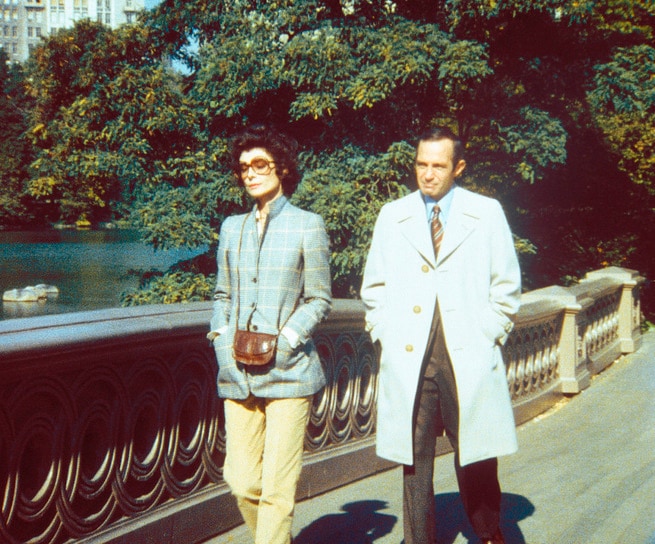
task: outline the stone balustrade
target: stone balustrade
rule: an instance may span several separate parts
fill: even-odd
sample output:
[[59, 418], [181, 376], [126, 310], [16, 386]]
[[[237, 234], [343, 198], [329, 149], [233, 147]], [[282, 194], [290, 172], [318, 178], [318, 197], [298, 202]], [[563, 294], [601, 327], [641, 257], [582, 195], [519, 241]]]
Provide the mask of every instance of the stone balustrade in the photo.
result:
[[[221, 476], [224, 451], [222, 405], [215, 393], [215, 367], [213, 351], [204, 339], [211, 311], [210, 303], [150, 306], [0, 321], [0, 484], [3, 490], [0, 517], [0, 543], [116, 542], [201, 542], [236, 525], [241, 521]], [[504, 349], [508, 383], [519, 424], [548, 409], [565, 394], [574, 394], [589, 386], [591, 376], [640, 345], [639, 290], [643, 280], [635, 271], [610, 268], [591, 272], [580, 283], [568, 288], [554, 286], [524, 294], [516, 325]], [[297, 494], [300, 500], [393, 466], [373, 454], [378, 352], [363, 329], [364, 309], [359, 301], [337, 300], [331, 315], [314, 337], [328, 376], [328, 385], [315, 399], [306, 437], [305, 465]], [[444, 439], [439, 451], [449, 449]]]

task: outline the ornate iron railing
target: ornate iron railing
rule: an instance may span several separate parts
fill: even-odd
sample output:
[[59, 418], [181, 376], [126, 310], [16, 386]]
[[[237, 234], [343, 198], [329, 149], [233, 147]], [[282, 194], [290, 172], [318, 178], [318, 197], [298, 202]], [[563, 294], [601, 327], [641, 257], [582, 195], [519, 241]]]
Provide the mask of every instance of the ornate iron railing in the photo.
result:
[[[117, 309], [0, 322], [0, 484], [3, 490], [0, 517], [0, 542], [201, 542], [241, 522], [221, 476], [224, 451], [222, 405], [215, 393], [215, 357], [204, 339], [211, 311], [208, 303]], [[574, 393], [589, 385], [589, 376], [639, 346], [639, 289], [642, 279], [634, 272], [619, 268], [591, 272], [583, 282], [570, 288], [553, 287], [525, 294], [516, 326], [504, 349], [508, 382], [519, 424], [547, 408], [565, 393]], [[298, 492], [301, 499], [393, 466], [373, 454], [378, 352], [363, 329], [363, 307], [359, 301], [338, 300], [330, 317], [314, 336], [328, 377], [328, 386], [315, 397], [306, 439], [305, 465]]]

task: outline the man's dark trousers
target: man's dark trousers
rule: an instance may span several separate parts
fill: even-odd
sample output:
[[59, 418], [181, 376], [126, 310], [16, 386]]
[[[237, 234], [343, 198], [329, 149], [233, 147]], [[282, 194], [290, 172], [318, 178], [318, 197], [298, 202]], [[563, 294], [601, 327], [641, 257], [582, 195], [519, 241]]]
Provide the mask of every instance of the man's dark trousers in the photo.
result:
[[436, 439], [445, 432], [455, 452], [455, 466], [461, 498], [468, 517], [478, 537], [483, 540], [493, 538], [499, 528], [501, 492], [497, 476], [497, 459], [493, 458], [461, 467], [459, 463], [457, 450], [458, 416], [458, 406], [456, 386], [450, 359], [447, 352], [437, 305], [433, 320], [428, 347], [424, 361], [424, 372], [417, 393], [414, 428], [414, 465], [405, 465], [403, 473], [404, 490], [403, 499], [404, 530], [405, 544], [433, 544], [436, 540], [436, 523], [433, 478]]

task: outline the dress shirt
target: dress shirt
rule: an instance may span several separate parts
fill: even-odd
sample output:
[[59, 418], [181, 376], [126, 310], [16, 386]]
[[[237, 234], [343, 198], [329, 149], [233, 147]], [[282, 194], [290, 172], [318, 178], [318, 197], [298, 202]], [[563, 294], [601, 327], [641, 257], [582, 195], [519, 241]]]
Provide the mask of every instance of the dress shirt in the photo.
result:
[[422, 195], [426, 206], [426, 212], [428, 224], [431, 222], [433, 213], [433, 207], [437, 204], [440, 208], [440, 220], [445, 231], [453, 198], [455, 185], [453, 185], [449, 191], [438, 201], [436, 201], [428, 195]]

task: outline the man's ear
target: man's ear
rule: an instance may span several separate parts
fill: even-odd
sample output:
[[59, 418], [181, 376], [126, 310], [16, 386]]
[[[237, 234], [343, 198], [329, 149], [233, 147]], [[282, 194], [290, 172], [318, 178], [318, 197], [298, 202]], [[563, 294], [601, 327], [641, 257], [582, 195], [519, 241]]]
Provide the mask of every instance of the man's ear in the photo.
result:
[[455, 167], [454, 172], [454, 176], [457, 177], [461, 175], [464, 170], [466, 166], [466, 164], [465, 160], [461, 159], [459, 161]]

